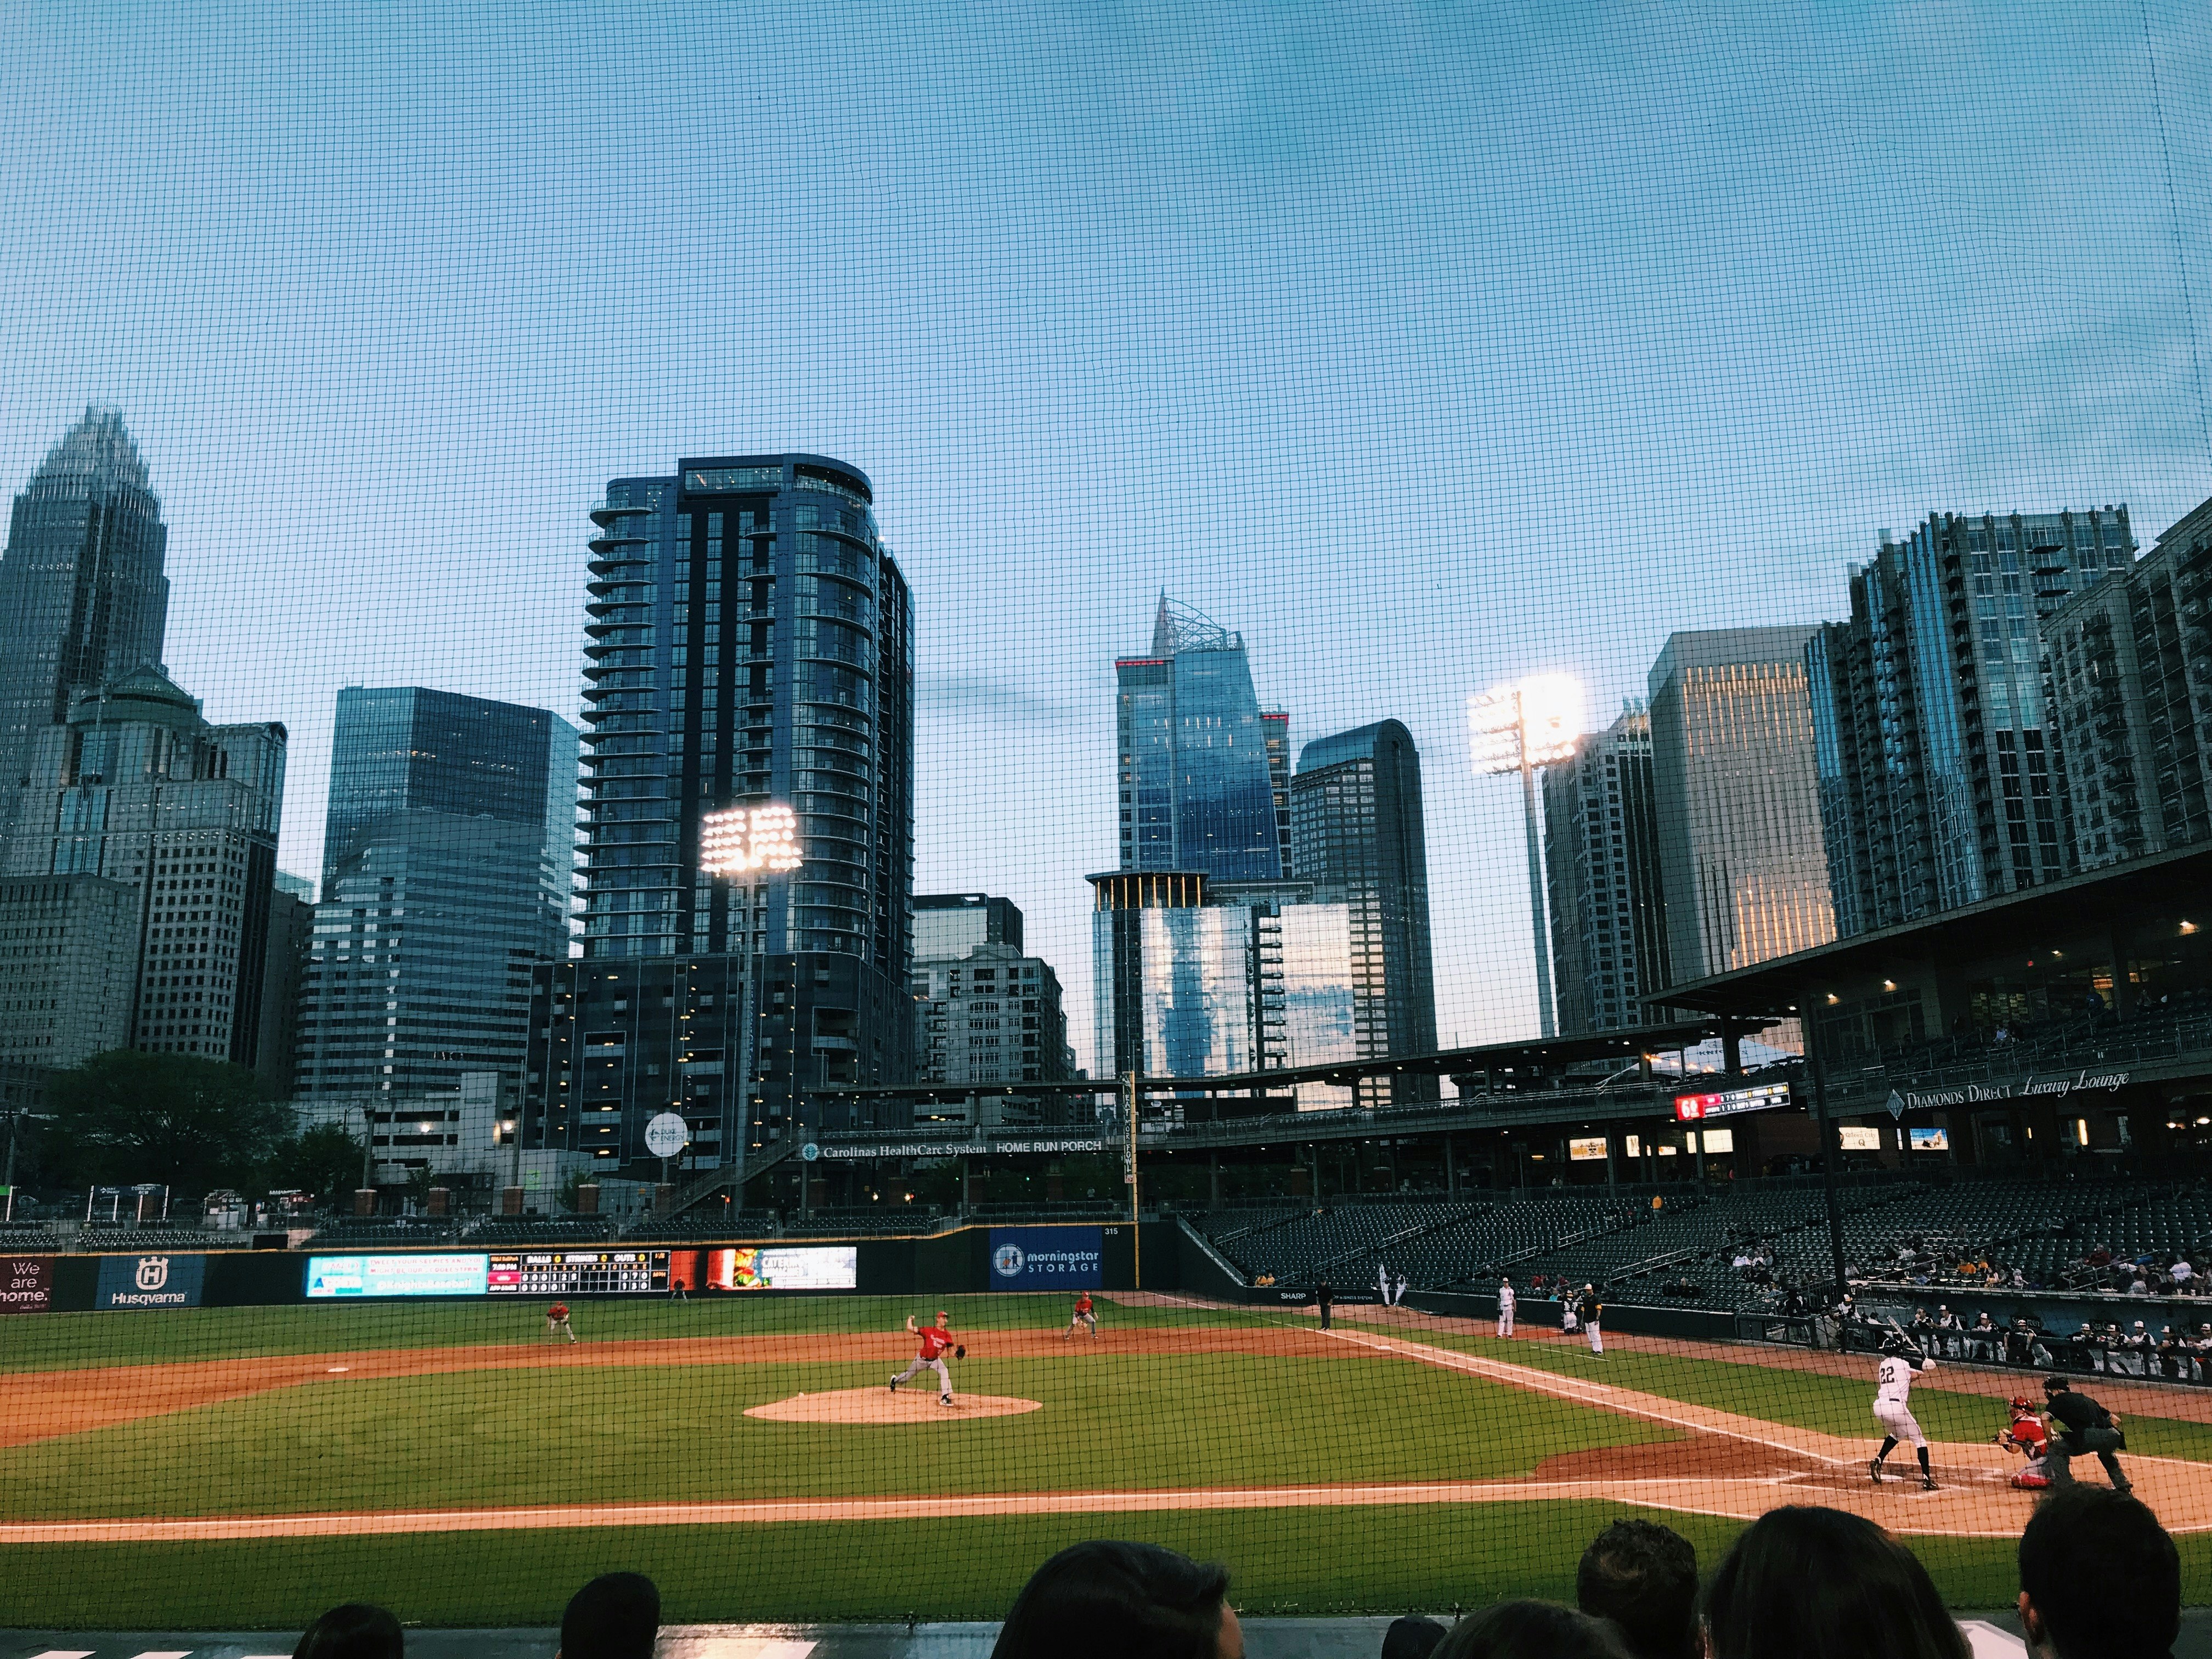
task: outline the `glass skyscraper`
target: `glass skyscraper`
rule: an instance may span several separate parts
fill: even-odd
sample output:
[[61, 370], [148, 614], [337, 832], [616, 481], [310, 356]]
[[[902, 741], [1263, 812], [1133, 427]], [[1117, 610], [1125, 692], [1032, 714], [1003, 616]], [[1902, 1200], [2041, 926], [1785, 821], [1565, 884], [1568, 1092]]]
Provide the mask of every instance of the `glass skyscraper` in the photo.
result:
[[13, 506], [7, 549], [0, 559], [0, 836], [9, 831], [42, 732], [67, 720], [75, 697], [161, 659], [168, 586], [163, 570], [167, 530], [143, 459], [118, 410], [94, 405], [51, 450]]
[[[1270, 721], [1261, 714], [1241, 636], [1163, 597], [1157, 615], [1151, 656], [1116, 661], [1121, 868], [1130, 870], [1194, 872], [1221, 881], [1269, 881], [1283, 877], [1285, 860], [1269, 758]], [[1273, 732], [1284, 740], [1287, 718]]]
[[296, 1093], [308, 1099], [458, 1091], [464, 1072], [495, 1071], [518, 1083], [523, 1067], [533, 967], [568, 956], [578, 746], [575, 728], [548, 711], [416, 687], [347, 688], [337, 697], [326, 814], [323, 877], [301, 1001]]
[[1542, 776], [1546, 858], [1559, 1027], [1563, 1035], [1637, 1027], [1647, 1023], [1640, 997], [1669, 982], [1667, 922], [1660, 862], [1648, 710], [1633, 703], [1605, 732], [1583, 736], [1571, 759], [1547, 767]]
[[[1352, 957], [1348, 980], [1356, 1000], [1356, 1057], [1431, 1053], [1437, 1049], [1420, 759], [1409, 731], [1397, 720], [1386, 720], [1306, 744], [1290, 789], [1293, 862], [1301, 883], [1312, 883], [1315, 899], [1346, 905]], [[1360, 1103], [1379, 1105], [1438, 1097], [1435, 1078], [1385, 1076], [1362, 1082]]]
[[[682, 1060], [684, 1082], [658, 1086], [659, 1109], [680, 1109], [691, 1121], [698, 1159], [710, 1163], [791, 1128], [810, 1089], [908, 1079], [915, 1034], [907, 985], [912, 951], [912, 617], [907, 583], [877, 533], [871, 482], [857, 469], [826, 456], [784, 454], [683, 459], [675, 476], [612, 479], [593, 516], [584, 666], [584, 956], [591, 987], [682, 985], [684, 962], [730, 957], [746, 965], [759, 1019], [757, 1054], [705, 1042]], [[558, 1045], [532, 1054], [527, 1108], [545, 1141], [639, 1155], [654, 1091], [607, 1085], [601, 1096], [629, 1103], [619, 1136], [584, 1122], [569, 1057]], [[701, 816], [720, 807], [775, 805], [795, 812], [802, 866], [715, 878], [700, 868]]]

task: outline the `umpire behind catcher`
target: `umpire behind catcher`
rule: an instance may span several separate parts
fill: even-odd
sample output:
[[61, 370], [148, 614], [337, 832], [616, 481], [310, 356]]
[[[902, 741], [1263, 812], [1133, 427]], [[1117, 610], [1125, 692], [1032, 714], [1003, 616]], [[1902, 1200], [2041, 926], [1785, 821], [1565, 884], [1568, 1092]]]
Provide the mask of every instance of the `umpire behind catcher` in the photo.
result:
[[2054, 1432], [2049, 1437], [2048, 1470], [2051, 1486], [2061, 1489], [2073, 1484], [2069, 1466], [2071, 1457], [2092, 1452], [2097, 1456], [2115, 1490], [2126, 1494], [2133, 1490], [2114, 1453], [2125, 1448], [2124, 1437], [2114, 1415], [2095, 1400], [2073, 1390], [2064, 1376], [2054, 1376], [2045, 1377], [2046, 1410]]

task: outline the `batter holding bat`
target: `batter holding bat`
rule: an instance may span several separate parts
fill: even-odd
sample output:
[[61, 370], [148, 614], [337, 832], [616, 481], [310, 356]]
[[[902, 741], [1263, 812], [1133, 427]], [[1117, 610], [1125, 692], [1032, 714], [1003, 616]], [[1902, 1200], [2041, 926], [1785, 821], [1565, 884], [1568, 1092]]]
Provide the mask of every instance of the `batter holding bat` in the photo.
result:
[[914, 1316], [907, 1316], [906, 1329], [918, 1338], [918, 1354], [904, 1371], [890, 1379], [889, 1389], [895, 1394], [901, 1383], [912, 1379], [926, 1370], [934, 1370], [940, 1382], [940, 1405], [949, 1407], [954, 1404], [949, 1372], [945, 1356], [949, 1350], [954, 1358], [965, 1358], [965, 1346], [956, 1346], [949, 1328], [949, 1313], [941, 1310], [937, 1313], [935, 1325], [920, 1328]]
[[1887, 1456], [1902, 1441], [1909, 1441], [1916, 1449], [1924, 1490], [1936, 1491], [1925, 1436], [1908, 1407], [1910, 1389], [1915, 1372], [1930, 1372], [1936, 1368], [1935, 1359], [1920, 1355], [1893, 1324], [1891, 1333], [1882, 1340], [1877, 1374], [1878, 1390], [1872, 1409], [1886, 1436], [1869, 1467], [1874, 1484], [1882, 1483]]

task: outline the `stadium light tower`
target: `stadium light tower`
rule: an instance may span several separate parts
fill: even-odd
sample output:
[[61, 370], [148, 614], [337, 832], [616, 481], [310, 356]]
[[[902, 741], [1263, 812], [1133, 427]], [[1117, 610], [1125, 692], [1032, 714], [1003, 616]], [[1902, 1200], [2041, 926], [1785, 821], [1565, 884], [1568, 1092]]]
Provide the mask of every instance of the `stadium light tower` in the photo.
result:
[[1473, 767], [1479, 776], [1518, 772], [1522, 787], [1531, 920], [1541, 1036], [1548, 1039], [1557, 1035], [1535, 783], [1538, 769], [1572, 757], [1582, 728], [1583, 702], [1580, 683], [1565, 674], [1528, 676], [1468, 699]]

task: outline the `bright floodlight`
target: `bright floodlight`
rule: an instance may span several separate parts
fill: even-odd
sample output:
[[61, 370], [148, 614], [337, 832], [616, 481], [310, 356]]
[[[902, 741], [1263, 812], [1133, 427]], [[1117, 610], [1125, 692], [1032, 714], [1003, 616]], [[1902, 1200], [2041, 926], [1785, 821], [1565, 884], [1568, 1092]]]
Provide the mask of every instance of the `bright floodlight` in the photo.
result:
[[1477, 774], [1500, 774], [1553, 764], [1571, 758], [1582, 732], [1583, 712], [1583, 690], [1578, 682], [1568, 675], [1551, 674], [1528, 677], [1471, 697], [1468, 703], [1473, 763]]
[[782, 873], [798, 869], [802, 862], [794, 811], [787, 805], [773, 804], [756, 808], [732, 806], [705, 813], [701, 819], [701, 866], [710, 876], [728, 877], [763, 871]]

